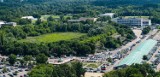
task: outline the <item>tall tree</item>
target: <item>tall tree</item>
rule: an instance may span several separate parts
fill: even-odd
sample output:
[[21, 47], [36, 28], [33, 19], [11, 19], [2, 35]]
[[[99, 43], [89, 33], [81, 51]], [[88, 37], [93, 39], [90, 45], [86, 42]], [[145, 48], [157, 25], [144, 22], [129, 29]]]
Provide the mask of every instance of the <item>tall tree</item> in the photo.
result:
[[45, 54], [38, 54], [36, 57], [36, 62], [42, 64], [47, 62], [48, 58]]
[[77, 77], [82, 77], [80, 76], [84, 75], [85, 71], [83, 68], [83, 67], [82, 63], [78, 62], [74, 62], [72, 63], [73, 69], [75, 69]]
[[0, 46], [4, 45], [4, 39], [5, 35], [4, 37], [5, 33], [2, 31], [0, 31]]
[[9, 62], [11, 65], [15, 65], [13, 64], [15, 63], [17, 59], [15, 58], [17, 58], [16, 55], [12, 54], [9, 56]]

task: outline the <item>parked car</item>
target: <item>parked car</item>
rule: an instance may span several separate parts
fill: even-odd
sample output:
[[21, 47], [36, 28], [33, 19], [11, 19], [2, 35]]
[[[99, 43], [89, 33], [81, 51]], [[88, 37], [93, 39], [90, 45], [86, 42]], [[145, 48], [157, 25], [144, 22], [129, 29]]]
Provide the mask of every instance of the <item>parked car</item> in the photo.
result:
[[13, 74], [9, 74], [11, 73], [7, 74], [11, 77], [14, 77]]
[[21, 72], [24, 70], [20, 69], [17, 71]]
[[28, 75], [24, 74], [24, 77], [30, 77]]

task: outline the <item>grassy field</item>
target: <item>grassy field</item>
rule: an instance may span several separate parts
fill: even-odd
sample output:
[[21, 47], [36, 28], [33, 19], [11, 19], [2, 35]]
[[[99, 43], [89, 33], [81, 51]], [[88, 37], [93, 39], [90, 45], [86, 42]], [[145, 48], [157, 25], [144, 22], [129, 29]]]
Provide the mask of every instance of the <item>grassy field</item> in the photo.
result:
[[81, 41], [81, 43], [91, 42], [92, 41], [96, 41], [100, 40], [102, 36], [105, 36], [102, 34], [100, 35], [99, 35], [87, 38]]
[[35, 43], [40, 42], [46, 42], [44, 43], [53, 42], [57, 42], [63, 40], [70, 40], [76, 38], [78, 38], [84, 35], [85, 35], [87, 34], [79, 33], [68, 32], [64, 32], [62, 33], [57, 33], [45, 34], [40, 36], [32, 37], [27, 37], [26, 39], [18, 40], [21, 42], [29, 42], [33, 43], [37, 42]]

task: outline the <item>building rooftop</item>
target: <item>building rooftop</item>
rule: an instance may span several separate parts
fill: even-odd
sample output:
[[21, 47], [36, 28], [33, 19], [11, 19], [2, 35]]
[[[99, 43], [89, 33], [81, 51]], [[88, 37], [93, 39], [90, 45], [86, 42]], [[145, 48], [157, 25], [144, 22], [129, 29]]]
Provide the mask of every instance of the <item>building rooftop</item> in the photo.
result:
[[157, 41], [155, 40], [150, 39], [148, 40], [147, 40], [143, 42], [133, 50], [132, 50], [130, 54], [120, 62], [118, 66], [124, 65], [127, 64], [125, 65], [130, 65], [136, 63], [140, 64], [143, 60], [143, 58], [142, 60], [143, 56], [148, 54], [157, 43]]
[[35, 18], [32, 16], [26, 16], [22, 17], [22, 19], [26, 19], [37, 20], [37, 18]]
[[106, 13], [104, 14], [100, 14], [103, 15], [114, 15], [116, 13]]
[[5, 22], [4, 21], [0, 21], [0, 24], [5, 24]]

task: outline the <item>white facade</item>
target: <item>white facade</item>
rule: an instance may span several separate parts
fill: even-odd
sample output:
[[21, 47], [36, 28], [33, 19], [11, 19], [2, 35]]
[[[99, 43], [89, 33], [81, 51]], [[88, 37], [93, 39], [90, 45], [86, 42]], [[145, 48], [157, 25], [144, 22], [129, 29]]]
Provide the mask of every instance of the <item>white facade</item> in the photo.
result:
[[112, 21], [116, 22], [116, 23], [130, 26], [150, 26], [151, 24], [151, 20], [147, 19], [139, 18], [115, 18], [117, 19], [112, 19]]
[[0, 28], [3, 26], [13, 26], [13, 27], [17, 26], [17, 23], [15, 22], [10, 22], [0, 21]]
[[4, 21], [0, 21], [0, 25], [5, 24], [5, 22]]
[[113, 18], [115, 13], [107, 13], [99, 15], [102, 17], [104, 16], [108, 16], [112, 18]]
[[25, 16], [21, 18], [24, 19], [28, 19], [33, 20], [37, 20], [37, 18], [35, 18], [32, 16]]
[[6, 25], [10, 25], [14, 27], [18, 25], [17, 24], [16, 22], [10, 22], [6, 23]]
[[0, 27], [4, 24], [6, 23], [4, 21], [0, 21]]

